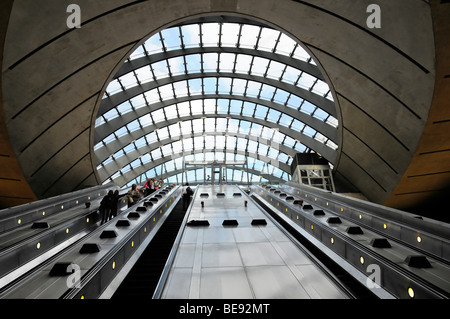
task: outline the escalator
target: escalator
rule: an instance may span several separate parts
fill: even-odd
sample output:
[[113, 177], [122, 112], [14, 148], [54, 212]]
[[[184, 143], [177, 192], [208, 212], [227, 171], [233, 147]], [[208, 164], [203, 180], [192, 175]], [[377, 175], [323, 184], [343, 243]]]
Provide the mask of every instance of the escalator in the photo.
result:
[[183, 210], [182, 200], [180, 200], [165, 221], [157, 233], [118, 288], [111, 299], [126, 298], [147, 298], [151, 299], [158, 283], [179, 230], [186, 212], [186, 210]]

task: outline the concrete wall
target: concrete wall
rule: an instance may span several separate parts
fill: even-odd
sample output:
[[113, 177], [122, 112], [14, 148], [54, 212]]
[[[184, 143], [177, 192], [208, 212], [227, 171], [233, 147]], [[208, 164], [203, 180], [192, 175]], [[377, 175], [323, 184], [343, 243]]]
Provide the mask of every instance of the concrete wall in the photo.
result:
[[[16, 206], [36, 200], [37, 198], [31, 189], [23, 174], [19, 163], [11, 146], [8, 132], [5, 123], [3, 113], [2, 91], [0, 91], [0, 209], [12, 206]], [[13, 2], [12, 0], [5, 0], [0, 3], [0, 63], [3, 59], [3, 51], [6, 34]], [[2, 82], [2, 78], [0, 78], [0, 87]]]
[[435, 41], [436, 61], [436, 79], [434, 93], [428, 118], [423, 136], [407, 170], [401, 180], [388, 199], [384, 204], [401, 209], [427, 215], [431, 217], [450, 222], [450, 213], [442, 209], [444, 203], [448, 200], [450, 193], [450, 103], [449, 95], [450, 89], [450, 3], [444, 3], [438, 0], [433, 0], [431, 3]]

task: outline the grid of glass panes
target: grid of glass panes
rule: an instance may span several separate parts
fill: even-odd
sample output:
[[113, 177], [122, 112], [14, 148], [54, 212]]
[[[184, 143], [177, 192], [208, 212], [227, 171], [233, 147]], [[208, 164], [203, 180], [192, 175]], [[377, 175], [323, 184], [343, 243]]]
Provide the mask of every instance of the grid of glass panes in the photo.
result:
[[311, 116], [322, 121], [326, 124], [336, 128], [338, 123], [336, 118], [304, 99], [292, 93], [273, 86], [256, 81], [229, 77], [204, 77], [178, 81], [160, 86], [143, 93], [123, 102], [97, 118], [96, 123], [96, 127], [106, 124], [113, 119], [127, 113], [143, 107], [151, 108], [153, 104], [166, 100], [178, 99], [183, 97], [199, 95], [203, 96], [225, 94], [230, 94], [235, 96], [256, 98], [300, 111], [299, 117], [306, 115]]
[[[247, 172], [242, 172], [241, 170], [231, 169], [227, 170], [228, 182], [245, 184], [250, 183], [254, 184], [259, 183], [268, 183], [269, 179], [261, 175], [254, 174], [249, 172], [247, 180]], [[164, 182], [170, 184], [180, 184], [183, 182], [190, 181], [190, 183], [205, 183], [202, 169], [198, 169], [194, 170], [189, 170], [184, 173], [179, 173], [171, 175], [164, 179]], [[127, 188], [132, 186], [132, 184], [137, 184], [144, 183], [146, 176], [152, 177], [158, 175], [153, 175], [150, 170], [149, 173], [145, 175], [142, 175], [132, 180], [121, 188]], [[109, 179], [102, 184], [106, 184], [110, 182]], [[269, 182], [274, 183], [274, 178]], [[275, 179], [277, 183], [281, 179], [276, 179]], [[282, 181], [288, 181], [283, 178]]]
[[[195, 116], [203, 115], [208, 116], [223, 116], [227, 117], [237, 115], [244, 117], [262, 119], [269, 123], [273, 123], [275, 127], [280, 126], [290, 129], [316, 139], [330, 147], [336, 150], [337, 146], [334, 143], [317, 131], [295, 118], [291, 116], [269, 107], [260, 104], [248, 102], [242, 100], [228, 99], [200, 99], [173, 104], [159, 109], [149, 113], [125, 125], [117, 130], [95, 146], [96, 150], [123, 135], [146, 127], [155, 124], [160, 124], [169, 123], [175, 119], [185, 118], [192, 115]], [[208, 127], [212, 122], [217, 131], [234, 131], [236, 127], [228, 127], [228, 125], [240, 125], [232, 121], [228, 123], [221, 121], [213, 123], [213, 119], [208, 119], [204, 127]], [[170, 125], [168, 135], [175, 136], [179, 135], [176, 126]], [[163, 131], [166, 135], [166, 130], [164, 127]], [[191, 129], [186, 132], [191, 132]]]
[[[156, 62], [141, 67], [123, 75], [111, 81], [106, 90], [106, 97], [144, 83], [182, 74], [189, 74], [213, 72], [245, 74], [273, 79], [305, 89], [328, 99], [333, 100], [328, 85], [323, 81], [303, 71], [288, 65], [267, 58], [244, 54], [233, 53], [209, 52], [184, 55]], [[180, 50], [180, 55], [184, 52]]]
[[[254, 183], [265, 182], [269, 180], [274, 180], [278, 181], [282, 180], [287, 181], [290, 179], [290, 175], [269, 163], [253, 158], [247, 158], [248, 172], [248, 180], [247, 177], [247, 169], [228, 167], [226, 174], [227, 182], [248, 183], [246, 182]], [[183, 158], [180, 157], [166, 162], [155, 167], [147, 171], [134, 179], [122, 187], [130, 187], [133, 183], [142, 184], [147, 178], [160, 177], [164, 177], [166, 183], [181, 183], [183, 168]], [[217, 160], [238, 161], [246, 160], [245, 156], [241, 154], [209, 152], [187, 155], [185, 158], [186, 161], [208, 161]], [[201, 183], [208, 182], [208, 177], [205, 181], [205, 171], [202, 168], [198, 169], [191, 169], [185, 172], [184, 180], [194, 183]], [[104, 183], [114, 182], [113, 178], [109, 178]], [[206, 175], [211, 174], [210, 170], [206, 169]]]
[[286, 35], [276, 30], [264, 27], [248, 24], [226, 23], [203, 23], [201, 24], [192, 24], [168, 28], [154, 35], [146, 41], [130, 55], [129, 60], [133, 60], [141, 57], [163, 52], [190, 48], [207, 47], [229, 47], [246, 48], [264, 51], [291, 57], [303, 61], [316, 65], [309, 54], [295, 41]]
[[[218, 53], [200, 53], [174, 57], [153, 63], [132, 71], [112, 81], [106, 90], [105, 97], [144, 83], [181, 74], [199, 74], [199, 78], [179, 81], [160, 86], [131, 98], [98, 117], [96, 121], [96, 128], [115, 118], [142, 107], [150, 107], [153, 103], [187, 96], [215, 94], [227, 94], [258, 98], [292, 108], [322, 121], [326, 124], [336, 128], [338, 124], [338, 120], [319, 107], [291, 93], [261, 82], [232, 77], [233, 75], [244, 74], [278, 80], [304, 89], [324, 97], [332, 101], [332, 95], [326, 83], [303, 71], [276, 61], [256, 56], [234, 53]], [[167, 51], [198, 47], [230, 47], [254, 49], [288, 56], [316, 65], [311, 57], [293, 40], [278, 31], [258, 26], [227, 23], [208, 23], [187, 25], [166, 29], [156, 34], [149, 39], [132, 54], [126, 63], [137, 58]], [[221, 114], [237, 114], [262, 118], [270, 122], [293, 129], [317, 140], [336, 151], [337, 145], [317, 130], [286, 114], [266, 106], [259, 104], [245, 102], [232, 100], [225, 106], [227, 99], [206, 99], [174, 104], [152, 112], [124, 125], [95, 145], [95, 151], [121, 136], [142, 128], [153, 123], [162, 123], [174, 118], [192, 115]], [[313, 151], [285, 134], [284, 142], [287, 146], [291, 145], [296, 151]], [[156, 141], [160, 141], [162, 136], [177, 136], [177, 129], [172, 125], [163, 128], [161, 132], [155, 132]], [[126, 154], [132, 145], [128, 145], [103, 161], [97, 168], [103, 167], [115, 159]], [[227, 77], [208, 77], [207, 72], [233, 73]], [[134, 161], [122, 169], [122, 173], [132, 169]], [[141, 137], [138, 143], [145, 143]], [[215, 101], [215, 105], [209, 102], [204, 101]], [[242, 107], [236, 107], [240, 102]], [[239, 120], [241, 124], [247, 122]], [[224, 130], [231, 130], [228, 126]], [[194, 127], [192, 120], [192, 133]]]
[[[223, 74], [231, 74], [237, 77], [241, 74], [249, 75], [255, 77], [261, 77], [278, 81], [300, 88], [316, 94], [332, 101], [331, 91], [325, 82], [301, 70], [276, 61], [261, 57], [244, 54], [212, 52], [185, 55], [171, 58], [146, 65], [127, 73], [111, 81], [107, 88], [104, 98], [145, 83], [184, 74], [206, 74], [219, 72]], [[211, 83], [191, 82], [193, 86], [183, 87], [180, 94], [186, 94], [188, 89], [192, 90], [191, 94], [199, 93], [202, 89], [208, 92], [224, 91], [226, 87], [232, 86], [234, 91], [244, 95], [257, 96], [262, 90], [260, 85], [255, 85], [261, 82], [251, 81], [249, 86], [244, 79], [236, 79], [234, 83], [229, 83], [232, 78], [222, 83], [217, 83], [214, 87]], [[174, 94], [163, 90], [160, 97], [164, 99], [165, 94]], [[167, 90], [173, 88], [165, 85]]]
[[[201, 150], [202, 154], [212, 151], [217, 155], [214, 159], [206, 158], [204, 160], [229, 160], [225, 154], [231, 151], [239, 151], [255, 157], [264, 157], [268, 163], [276, 163], [291, 165], [294, 153], [308, 150], [304, 145], [275, 129], [252, 122], [227, 118], [207, 118], [180, 122], [171, 125], [167, 131], [156, 130], [134, 141], [110, 156], [96, 168], [100, 171], [110, 171], [110, 167], [115, 167], [115, 161], [126, 155], [128, 163], [120, 169], [120, 173], [125, 173], [140, 166], [162, 159], [180, 158], [185, 153]], [[223, 125], [227, 125], [228, 130], [216, 129]], [[171, 137], [166, 133], [170, 130], [172, 133]], [[283, 152], [282, 149], [290, 153]]]
[[[294, 129], [299, 132], [315, 139], [333, 149], [337, 148], [336, 144], [312, 127], [278, 110], [259, 104], [237, 100], [219, 99], [197, 99], [172, 105], [149, 113], [121, 127], [98, 143], [93, 149], [96, 150], [123, 135], [153, 123], [166, 122], [172, 118], [205, 114], [236, 114], [258, 118]], [[213, 77], [187, 80], [168, 84], [154, 89], [127, 101], [112, 109], [103, 116], [104, 120], [99, 125], [107, 125], [107, 122], [119, 116], [118, 114], [124, 114], [143, 107], [151, 108], [151, 105], [147, 106], [146, 101], [152, 101], [156, 103], [160, 101], [158, 97], [162, 95], [169, 100], [175, 100], [188, 94], [192, 95], [192, 84], [198, 79], [200, 87], [204, 88], [207, 86], [200, 83], [207, 83], [214, 86], [223, 88], [223, 94], [231, 90], [233, 95], [239, 96], [239, 92], [234, 92], [232, 84], [237, 79]], [[262, 83], [246, 80], [245, 87], [259, 86], [258, 95], [260, 99], [270, 101], [279, 105], [280, 109], [287, 107], [294, 109], [324, 121], [323, 125], [335, 126], [337, 122], [333, 117], [301, 98], [285, 91], [274, 88]], [[208, 91], [204, 90], [201, 96], [208, 96]], [[180, 88], [188, 88], [185, 93]], [[228, 83], [229, 87], [223, 83], [219, 85], [220, 82]]]

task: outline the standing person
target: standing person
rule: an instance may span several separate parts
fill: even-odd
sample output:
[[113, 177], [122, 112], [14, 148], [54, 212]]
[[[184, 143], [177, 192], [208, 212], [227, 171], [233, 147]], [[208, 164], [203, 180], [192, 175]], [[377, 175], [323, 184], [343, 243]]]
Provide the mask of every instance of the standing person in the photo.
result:
[[132, 188], [127, 194], [128, 204], [128, 208], [132, 206], [137, 202], [138, 202], [140, 198], [140, 194], [136, 184], [132, 184]]
[[164, 179], [162, 178], [160, 178], [159, 182], [159, 186], [158, 184], [159, 188], [162, 188], [164, 183]]
[[144, 196], [146, 197], [151, 194], [151, 189], [152, 181], [149, 177], [144, 185]]
[[189, 183], [186, 183], [184, 187], [183, 185], [182, 192], [183, 210], [186, 210], [188, 207], [190, 203], [191, 195], [193, 195], [193, 192], [189, 185]]
[[151, 179], [150, 194], [151, 194], [155, 192], [156, 188], [156, 183], [155, 178], [153, 178]]
[[107, 222], [111, 213], [111, 211], [113, 203], [113, 199], [114, 195], [112, 190], [109, 190], [107, 195], [105, 195], [100, 204], [99, 211], [102, 216], [102, 219], [101, 224], [103, 224]]
[[117, 216], [118, 214], [118, 207], [119, 199], [125, 195], [120, 196], [118, 190], [115, 190], [113, 195], [112, 206], [110, 215], [109, 219], [111, 219]]

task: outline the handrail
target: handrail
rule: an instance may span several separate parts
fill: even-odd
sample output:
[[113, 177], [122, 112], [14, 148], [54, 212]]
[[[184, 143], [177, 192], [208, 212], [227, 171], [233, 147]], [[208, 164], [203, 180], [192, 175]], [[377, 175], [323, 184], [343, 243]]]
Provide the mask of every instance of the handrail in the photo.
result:
[[41, 218], [78, 206], [85, 205], [86, 202], [102, 196], [112, 189], [118, 189], [118, 187], [112, 184], [108, 184], [84, 189], [74, 192], [61, 195], [9, 208], [0, 210], [0, 233], [5, 232], [35, 221]]
[[332, 192], [313, 187], [292, 182], [287, 182], [286, 184], [280, 187], [289, 186], [297, 188], [305, 192], [309, 192], [315, 196], [319, 196], [326, 200], [333, 201], [341, 205], [347, 205], [352, 206], [353, 209], [358, 209], [375, 216], [384, 218], [388, 220], [398, 222], [413, 227], [418, 230], [424, 231], [430, 234], [441, 237], [447, 240], [450, 240], [450, 224], [449, 224], [414, 214], [374, 203]]

